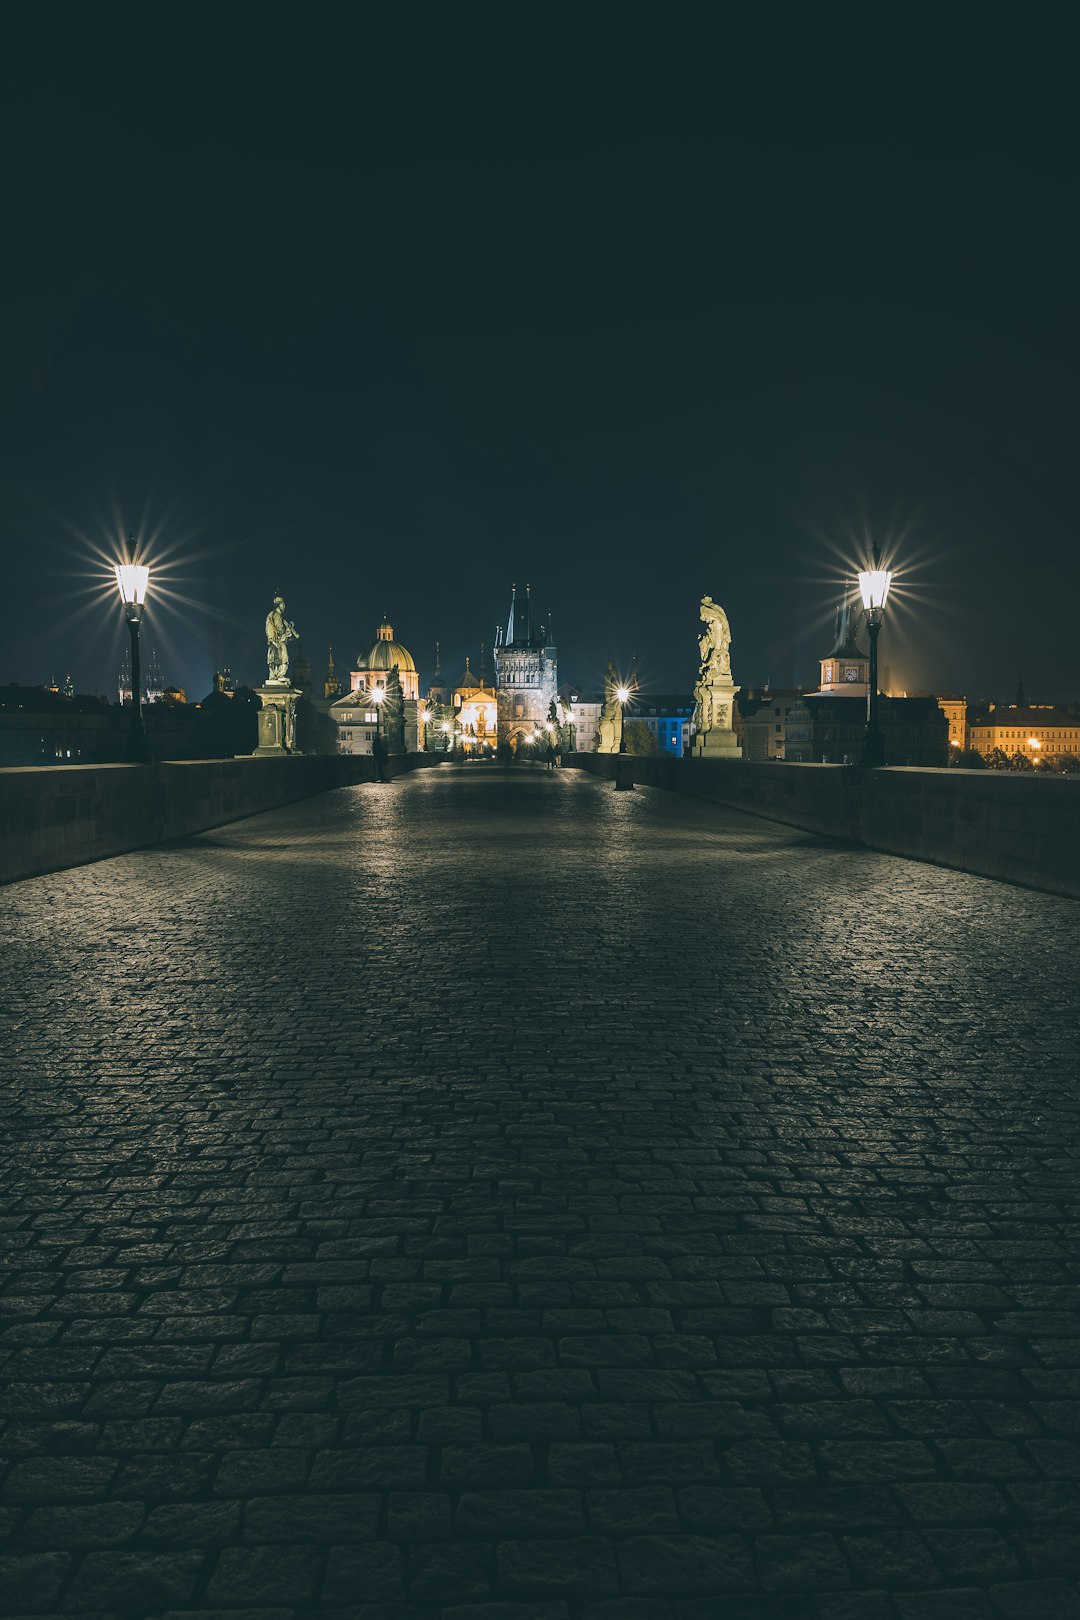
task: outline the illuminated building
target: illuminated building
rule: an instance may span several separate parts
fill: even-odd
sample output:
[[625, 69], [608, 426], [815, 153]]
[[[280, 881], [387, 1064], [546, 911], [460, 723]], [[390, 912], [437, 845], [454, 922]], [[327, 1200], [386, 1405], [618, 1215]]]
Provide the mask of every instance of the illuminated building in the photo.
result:
[[997, 750], [1011, 758], [1018, 755], [1034, 764], [1057, 755], [1080, 756], [1080, 713], [1052, 706], [1018, 705], [998, 707], [992, 705], [988, 712], [973, 719], [968, 728], [968, 745], [987, 758]]
[[563, 725], [568, 747], [575, 752], [591, 753], [596, 752], [603, 701], [601, 696], [584, 697], [579, 688], [566, 684], [559, 688], [559, 700], [563, 716]]
[[466, 667], [461, 680], [452, 695], [455, 741], [467, 752], [494, 750], [498, 739], [498, 702], [495, 688], [486, 684], [482, 667], [479, 679], [471, 672], [470, 661], [466, 657]]
[[[419, 747], [419, 678], [413, 658], [407, 649], [395, 640], [392, 625], [385, 618], [378, 628], [376, 640], [368, 650], [360, 653], [350, 676], [350, 690], [330, 702], [327, 711], [337, 726], [339, 751], [348, 754], [371, 754], [381, 722], [379, 704], [385, 694], [387, 678], [392, 669], [398, 673], [404, 704], [406, 750], [411, 753]], [[327, 686], [332, 672], [332, 665], [327, 678]]]
[[658, 753], [680, 758], [689, 753], [689, 746], [693, 728], [695, 701], [691, 695], [665, 695], [637, 690], [634, 694], [633, 707], [628, 717], [646, 726], [651, 733]]
[[403, 697], [407, 700], [419, 699], [419, 678], [413, 658], [406, 648], [395, 640], [393, 628], [385, 618], [377, 629], [377, 639], [367, 652], [358, 655], [357, 663], [350, 676], [350, 691], [385, 689], [386, 677], [392, 668], [398, 669]]
[[523, 603], [519, 606], [514, 585], [506, 627], [498, 628], [495, 656], [499, 740], [515, 746], [532, 741], [535, 734], [543, 730], [549, 719], [552, 704], [558, 701], [557, 652], [550, 625], [534, 626], [531, 608], [531, 590], [527, 584]]

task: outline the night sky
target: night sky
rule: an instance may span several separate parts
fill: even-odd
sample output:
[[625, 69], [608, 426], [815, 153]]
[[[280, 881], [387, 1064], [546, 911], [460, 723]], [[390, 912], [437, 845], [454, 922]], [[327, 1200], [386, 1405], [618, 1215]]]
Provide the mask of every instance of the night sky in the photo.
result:
[[0, 680], [74, 676], [81, 691], [114, 691], [124, 631], [103, 565], [128, 530], [144, 533], [160, 585], [143, 636], [170, 678], [200, 697], [222, 663], [249, 682], [264, 676], [262, 619], [280, 588], [318, 676], [329, 644], [347, 669], [386, 611], [428, 680], [436, 637], [452, 677], [504, 619], [513, 579], [556, 619], [561, 676], [595, 688], [609, 656], [657, 691], [690, 690], [695, 672], [698, 597], [709, 591], [730, 613], [736, 680], [805, 683], [828, 645], [832, 608], [871, 538], [882, 542], [898, 573], [880, 653], [895, 685], [1010, 700], [1022, 676], [1029, 700], [1080, 699], [1075, 610], [1080, 503], [1077, 135], [1065, 37], [992, 33], [988, 7], [943, 29], [940, 13], [754, 9], [746, 30], [718, 3], [441, 5], [39, 5], [5, 15], [0, 206], [0, 527], [6, 612]]

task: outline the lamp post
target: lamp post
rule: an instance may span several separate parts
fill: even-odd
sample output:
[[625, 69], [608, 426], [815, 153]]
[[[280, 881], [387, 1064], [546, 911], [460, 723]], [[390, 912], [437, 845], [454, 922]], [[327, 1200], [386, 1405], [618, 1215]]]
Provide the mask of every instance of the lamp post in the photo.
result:
[[619, 754], [626, 753], [625, 724], [625, 714], [626, 706], [630, 696], [630, 688], [624, 685], [620, 685], [615, 692], [620, 705], [620, 733]]
[[573, 712], [572, 703], [561, 706], [561, 723], [565, 729], [567, 738], [567, 753], [574, 754], [575, 730], [573, 720]]
[[873, 567], [860, 572], [858, 577], [870, 642], [869, 687], [867, 705], [867, 718], [860, 764], [875, 767], [884, 764], [884, 740], [879, 725], [877, 664], [877, 645], [892, 577], [891, 571], [882, 568], [879, 548], [876, 544], [873, 548]]
[[140, 763], [146, 762], [148, 758], [141, 697], [140, 629], [148, 582], [149, 568], [136, 562], [114, 564], [117, 583], [130, 636], [131, 686], [132, 711], [130, 749], [133, 762]]
[[371, 693], [371, 698], [375, 706], [375, 717], [376, 727], [373, 748], [373, 753], [376, 763], [376, 780], [381, 783], [385, 781], [383, 758], [383, 744], [381, 732], [381, 712], [385, 697], [384, 690], [376, 687]]

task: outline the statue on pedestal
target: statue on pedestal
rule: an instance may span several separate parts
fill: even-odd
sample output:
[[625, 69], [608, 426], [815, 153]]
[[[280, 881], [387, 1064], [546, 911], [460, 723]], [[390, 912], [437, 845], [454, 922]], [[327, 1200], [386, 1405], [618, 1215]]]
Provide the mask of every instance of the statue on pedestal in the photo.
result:
[[621, 739], [622, 713], [617, 694], [619, 683], [618, 674], [610, 661], [604, 679], [604, 699], [600, 718], [597, 753], [618, 753]]
[[400, 755], [405, 753], [404, 720], [404, 701], [399, 672], [394, 666], [387, 675], [382, 713], [383, 731], [388, 755]]
[[264, 623], [267, 643], [268, 678], [265, 685], [256, 689], [262, 704], [258, 715], [259, 744], [255, 751], [255, 757], [279, 757], [296, 753], [296, 705], [302, 693], [293, 687], [289, 677], [288, 641], [298, 639], [296, 628], [286, 617], [284, 599], [278, 593]]
[[726, 612], [707, 594], [700, 602], [700, 618], [705, 627], [698, 637], [700, 660], [698, 679], [694, 689], [695, 706], [693, 754], [698, 758], [704, 755], [741, 758], [741, 750], [737, 745], [733, 727], [734, 698], [740, 689], [733, 683], [730, 660], [731, 632]]

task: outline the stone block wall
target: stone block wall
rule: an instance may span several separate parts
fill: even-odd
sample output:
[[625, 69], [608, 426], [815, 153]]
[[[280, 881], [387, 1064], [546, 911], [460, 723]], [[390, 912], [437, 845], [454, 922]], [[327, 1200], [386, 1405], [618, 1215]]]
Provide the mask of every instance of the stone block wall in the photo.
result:
[[[35, 875], [189, 835], [327, 790], [375, 779], [375, 762], [371, 757], [310, 755], [268, 759], [251, 758], [124, 765], [29, 767], [0, 769], [0, 883]], [[419, 754], [390, 759], [386, 768], [389, 776], [438, 761], [438, 756]]]

